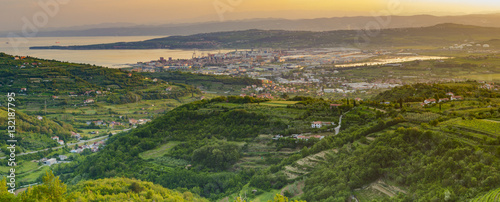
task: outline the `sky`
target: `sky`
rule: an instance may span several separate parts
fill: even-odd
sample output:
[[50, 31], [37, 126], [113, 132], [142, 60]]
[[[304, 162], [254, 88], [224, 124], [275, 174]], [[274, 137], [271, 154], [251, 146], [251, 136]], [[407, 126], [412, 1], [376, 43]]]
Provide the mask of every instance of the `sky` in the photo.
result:
[[223, 21], [262, 18], [311, 19], [311, 18], [383, 15], [387, 14], [396, 15], [413, 15], [420, 14], [443, 15], [455, 15], [489, 13], [500, 13], [500, 1], [496, 0], [0, 0], [0, 31], [19, 31], [27, 27], [35, 28], [40, 30], [65, 27], [73, 27], [106, 23], [130, 23], [140, 25], [204, 22], [211, 21]]

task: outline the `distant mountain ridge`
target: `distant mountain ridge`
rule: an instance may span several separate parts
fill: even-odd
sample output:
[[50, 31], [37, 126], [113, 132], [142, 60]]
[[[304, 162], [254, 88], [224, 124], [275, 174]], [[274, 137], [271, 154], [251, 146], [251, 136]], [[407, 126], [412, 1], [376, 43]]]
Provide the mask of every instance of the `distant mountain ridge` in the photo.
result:
[[359, 48], [368, 46], [373, 48], [390, 47], [408, 47], [417, 46], [447, 47], [453, 44], [462, 43], [465, 41], [486, 41], [496, 39], [500, 36], [500, 28], [484, 27], [469, 25], [464, 25], [449, 23], [445, 23], [427, 27], [409, 28], [396, 28], [379, 30], [379, 33], [371, 37], [366, 37], [366, 31], [354, 30], [341, 30], [324, 32], [273, 30], [259, 30], [255, 29], [242, 31], [218, 32], [198, 34], [187, 36], [173, 36], [135, 42], [122, 42], [106, 44], [98, 44], [78, 46], [52, 46], [30, 47], [30, 49], [53, 49], [76, 50], [124, 49], [220, 49], [271, 48], [314, 48], [349, 47]]
[[[477, 14], [475, 15], [447, 16], [417, 15], [411, 16], [381, 16], [377, 17], [373, 16], [345, 17], [322, 18], [293, 20], [283, 19], [256, 19], [232, 21], [195, 23], [169, 24], [155, 26], [151, 25], [144, 25], [128, 26], [124, 23], [122, 27], [99, 28], [71, 30], [66, 29], [46, 31], [37, 32], [37, 37], [59, 37], [82, 36], [144, 36], [159, 35], [163, 36], [168, 35], [188, 35], [211, 32], [238, 31], [251, 29], [272, 30], [303, 31], [327, 31], [368, 29], [373, 28], [373, 22], [377, 23], [382, 29], [397, 28], [425, 27], [445, 23], [450, 23], [488, 27], [500, 27], [500, 14]], [[6, 34], [0, 34], [1, 36]]]

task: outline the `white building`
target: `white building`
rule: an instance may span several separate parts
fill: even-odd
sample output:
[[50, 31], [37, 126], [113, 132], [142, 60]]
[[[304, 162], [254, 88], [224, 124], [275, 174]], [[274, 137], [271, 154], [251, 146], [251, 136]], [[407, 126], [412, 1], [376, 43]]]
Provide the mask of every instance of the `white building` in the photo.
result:
[[318, 122], [313, 122], [311, 126], [313, 128], [321, 128], [323, 125], [321, 121], [316, 121]]
[[50, 158], [52, 159], [49, 159], [43, 162], [44, 165], [46, 165], [50, 166], [56, 164], [57, 164], [57, 160], [54, 158]]

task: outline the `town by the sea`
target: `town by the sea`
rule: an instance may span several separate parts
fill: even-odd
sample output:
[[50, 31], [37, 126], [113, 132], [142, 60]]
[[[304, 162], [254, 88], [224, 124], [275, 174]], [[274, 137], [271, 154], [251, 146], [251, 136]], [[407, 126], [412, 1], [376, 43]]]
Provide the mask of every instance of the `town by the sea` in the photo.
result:
[[[195, 50], [177, 50], [159, 49], [137, 50], [48, 50], [30, 50], [29, 47], [36, 46], [60, 46], [85, 45], [107, 43], [141, 41], [156, 38], [167, 37], [165, 36], [98, 36], [96, 37], [46, 37], [16, 38], [12, 39], [6, 38], [0, 38], [0, 51], [11, 55], [28, 56], [46, 59], [51, 59], [76, 63], [82, 63], [114, 68], [120, 68], [127, 67], [140, 61], [143, 62], [145, 61], [156, 60], [161, 57], [177, 59], [191, 59]], [[197, 54], [203, 54], [225, 52], [230, 52], [227, 50], [213, 50], [211, 51], [196, 51]]]

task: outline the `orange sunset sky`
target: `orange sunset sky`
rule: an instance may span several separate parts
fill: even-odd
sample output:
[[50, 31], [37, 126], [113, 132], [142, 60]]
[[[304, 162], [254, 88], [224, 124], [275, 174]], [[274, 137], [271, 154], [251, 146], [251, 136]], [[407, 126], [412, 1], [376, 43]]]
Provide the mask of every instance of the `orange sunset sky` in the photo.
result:
[[36, 13], [45, 11], [38, 2], [61, 2], [56, 6], [59, 8], [49, 20], [45, 27], [66, 27], [107, 23], [159, 24], [178, 23], [183, 23], [260, 18], [282, 18], [293, 19], [350, 16], [365, 16], [385, 14], [402, 15], [428, 14], [435, 15], [456, 15], [486, 13], [500, 13], [500, 2], [496, 0], [477, 0], [473, 1], [457, 0], [358, 0], [175, 0], [46, 0], [1, 0], [0, 5], [0, 31], [17, 30], [21, 29], [23, 17], [31, 20]]

